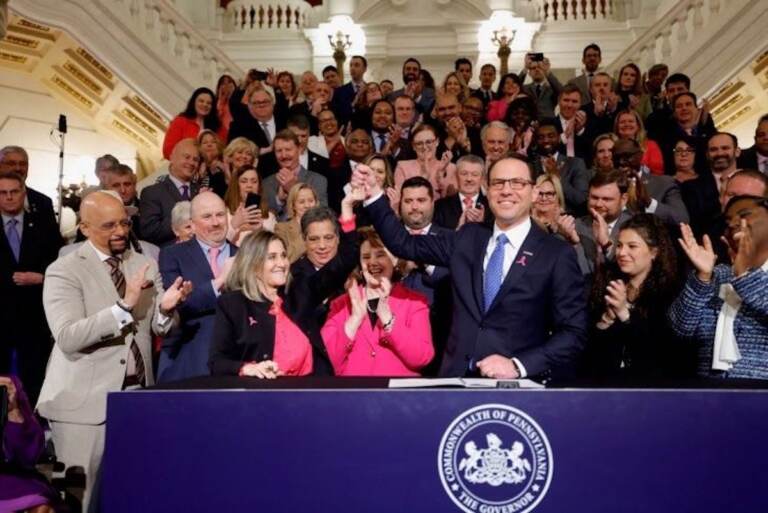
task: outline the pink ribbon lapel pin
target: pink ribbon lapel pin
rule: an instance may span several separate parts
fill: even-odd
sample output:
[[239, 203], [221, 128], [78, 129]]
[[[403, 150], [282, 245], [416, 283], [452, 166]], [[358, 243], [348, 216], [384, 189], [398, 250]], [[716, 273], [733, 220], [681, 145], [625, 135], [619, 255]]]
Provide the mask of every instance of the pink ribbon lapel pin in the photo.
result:
[[257, 324], [257, 322], [252, 316], [248, 316], [248, 318], [249, 326], [253, 326]]
[[523, 255], [520, 256], [515, 262], [515, 264], [520, 265], [524, 267], [527, 265], [527, 257], [531, 256], [532, 258], [533, 254], [527, 251], [523, 251]]

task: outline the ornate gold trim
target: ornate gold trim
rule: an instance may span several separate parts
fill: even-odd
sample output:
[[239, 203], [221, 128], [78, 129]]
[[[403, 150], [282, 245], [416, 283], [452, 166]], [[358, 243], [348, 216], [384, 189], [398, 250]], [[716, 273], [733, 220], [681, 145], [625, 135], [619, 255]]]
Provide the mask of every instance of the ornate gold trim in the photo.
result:
[[153, 147], [145, 141], [142, 137], [137, 134], [127, 126], [118, 120], [113, 118], [112, 122], [112, 126], [117, 129], [124, 134], [137, 142], [143, 146], [149, 148]]
[[154, 137], [158, 136], [157, 135], [157, 130], [140, 118], [136, 113], [131, 110], [127, 108], [122, 108], [124, 109], [120, 112], [124, 115], [131, 121], [139, 126]]
[[81, 47], [78, 47], [75, 51], [77, 55], [81, 57], [92, 66], [106, 78], [111, 81], [114, 77], [113, 73], [90, 53]]
[[51, 78], [51, 82], [56, 85], [67, 93], [80, 103], [86, 106], [90, 110], [93, 106], [93, 101], [92, 101], [73, 88], [70, 84], [57, 75], [55, 75]]
[[84, 85], [93, 92], [98, 95], [102, 95], [103, 88], [93, 80], [83, 71], [70, 61], [66, 61], [63, 66], [63, 69], [69, 72], [76, 78]]
[[29, 58], [27, 57], [0, 51], [0, 60], [3, 60], [17, 64], [25, 64]]
[[8, 43], [14, 45], [19, 46], [30, 49], [36, 50], [40, 43], [38, 40], [31, 39], [10, 34], [6, 34], [5, 38], [3, 40]]

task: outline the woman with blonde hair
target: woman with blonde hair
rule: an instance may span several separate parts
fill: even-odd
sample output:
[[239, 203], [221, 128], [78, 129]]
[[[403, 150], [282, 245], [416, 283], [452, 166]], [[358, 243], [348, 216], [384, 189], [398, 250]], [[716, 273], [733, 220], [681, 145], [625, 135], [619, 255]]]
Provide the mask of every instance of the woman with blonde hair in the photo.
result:
[[259, 149], [255, 143], [244, 137], [238, 137], [230, 141], [223, 151], [223, 169], [227, 185], [229, 185], [232, 173], [236, 170], [246, 166], [256, 166], [258, 162]]
[[319, 204], [318, 198], [316, 192], [311, 185], [302, 182], [294, 184], [289, 191], [286, 202], [287, 220], [276, 224], [274, 230], [286, 243], [288, 260], [292, 263], [299, 259], [306, 249], [302, 235], [301, 224], [301, 219], [305, 212]]
[[618, 112], [615, 118], [614, 125], [614, 133], [621, 139], [628, 139], [636, 141], [640, 147], [643, 153], [641, 164], [649, 168], [652, 174], [659, 175], [664, 175], [664, 159], [659, 145], [654, 141], [647, 138], [646, 132], [640, 115], [636, 110], [630, 109], [626, 109]]
[[462, 103], [469, 97], [471, 93], [470, 89], [464, 80], [463, 77], [456, 72], [451, 72], [446, 75], [442, 85], [442, 90], [447, 93], [454, 95], [458, 98], [460, 103]]
[[[245, 166], [236, 171], [224, 197], [229, 221], [227, 239], [238, 246], [245, 236], [252, 231], [267, 230], [272, 232], [275, 228], [276, 220], [274, 214], [269, 211], [266, 195], [261, 195], [261, 182], [257, 170], [252, 166]], [[260, 195], [260, 200], [258, 204], [246, 205], [249, 195]]]
[[291, 278], [286, 242], [277, 234], [265, 231], [253, 232], [246, 237], [234, 260], [226, 282], [226, 291], [219, 298], [216, 311], [209, 363], [212, 375], [236, 375], [272, 379], [280, 376], [321, 375], [333, 375], [333, 369], [322, 339], [315, 310], [335, 290], [340, 289], [359, 260], [359, 251], [351, 200], [346, 197], [342, 204], [341, 224], [327, 207], [315, 208], [326, 212], [325, 219], [332, 223], [340, 239], [338, 251], [332, 259], [314, 273], [297, 275], [295, 279]]
[[531, 213], [534, 220], [544, 229], [553, 233], [557, 231], [559, 218], [565, 211], [565, 199], [561, 183], [559, 177], [542, 173], [536, 180], [536, 186], [538, 193], [532, 207]]

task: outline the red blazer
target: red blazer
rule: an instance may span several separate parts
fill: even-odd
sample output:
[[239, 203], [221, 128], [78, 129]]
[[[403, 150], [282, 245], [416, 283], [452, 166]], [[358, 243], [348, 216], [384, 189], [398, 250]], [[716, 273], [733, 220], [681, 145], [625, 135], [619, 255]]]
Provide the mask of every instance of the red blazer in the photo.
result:
[[[201, 129], [200, 126], [195, 119], [190, 119], [181, 115], [177, 115], [171, 122], [166, 132], [163, 144], [163, 155], [165, 159], [169, 159], [174, 146], [180, 141], [187, 138], [196, 139]], [[217, 134], [222, 140], [226, 144], [227, 129], [223, 125], [218, 128]]]
[[654, 175], [664, 175], [664, 161], [660, 146], [654, 141], [646, 138], [646, 148], [641, 163], [649, 168]]
[[341, 376], [419, 376], [418, 371], [432, 360], [434, 353], [427, 300], [423, 295], [397, 283], [393, 286], [388, 302], [395, 319], [391, 333], [386, 333], [378, 320], [375, 326], [371, 326], [368, 314], [358, 329], [353, 340], [348, 339], [343, 326], [350, 316], [351, 308], [349, 296], [345, 294], [332, 301], [326, 322], [321, 331], [322, 336], [336, 375]]

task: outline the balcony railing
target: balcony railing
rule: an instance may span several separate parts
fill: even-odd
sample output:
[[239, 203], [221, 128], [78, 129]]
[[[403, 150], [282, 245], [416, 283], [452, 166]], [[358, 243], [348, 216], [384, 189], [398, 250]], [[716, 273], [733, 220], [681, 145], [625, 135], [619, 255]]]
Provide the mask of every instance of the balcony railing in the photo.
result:
[[602, 19], [612, 19], [614, 12], [614, 0], [529, 0], [536, 4], [538, 15], [540, 20], [546, 22], [591, 20]]
[[281, 1], [257, 0], [233, 0], [226, 6], [227, 26], [230, 31], [237, 32], [246, 32], [270, 30], [299, 31], [307, 26], [306, 11], [308, 4], [302, 0], [285, 0]]

